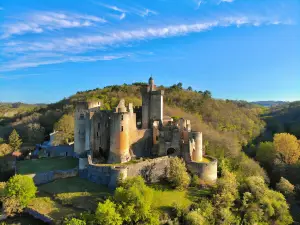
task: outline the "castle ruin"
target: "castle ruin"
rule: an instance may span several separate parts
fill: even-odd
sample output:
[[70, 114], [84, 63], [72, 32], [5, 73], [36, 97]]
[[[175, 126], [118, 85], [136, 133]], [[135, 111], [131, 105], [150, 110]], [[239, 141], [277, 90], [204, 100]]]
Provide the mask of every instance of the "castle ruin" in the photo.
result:
[[[139, 168], [138, 171], [130, 172], [129, 166], [125, 167], [132, 159], [144, 158], [148, 159], [151, 165], [151, 160], [162, 162], [174, 156], [182, 157], [185, 161], [189, 170], [197, 174], [203, 179], [211, 182], [215, 182], [217, 178], [217, 162], [213, 159], [209, 162], [203, 163], [203, 155], [202, 132], [193, 132], [190, 121], [182, 118], [178, 121], [174, 121], [163, 113], [164, 103], [164, 90], [157, 90], [152, 77], [148, 81], [148, 86], [141, 89], [142, 100], [142, 104], [141, 108], [134, 107], [130, 102], [127, 106], [122, 98], [118, 105], [113, 111], [101, 110], [101, 102], [83, 102], [77, 103], [75, 111], [75, 121], [74, 150], [77, 156], [81, 158], [80, 169], [84, 169], [89, 168], [87, 177], [91, 179], [99, 176], [96, 171], [107, 174], [97, 183], [110, 183], [113, 172], [122, 170], [123, 175], [133, 174], [133, 176], [143, 172], [143, 168]], [[137, 118], [137, 111], [141, 111], [141, 118]], [[86, 164], [82, 163], [84, 159], [88, 159]], [[162, 164], [167, 167], [168, 163], [165, 162]], [[131, 167], [139, 167], [139, 165], [135, 165]], [[158, 172], [161, 176], [163, 171]], [[164, 169], [161, 166], [159, 170]]]

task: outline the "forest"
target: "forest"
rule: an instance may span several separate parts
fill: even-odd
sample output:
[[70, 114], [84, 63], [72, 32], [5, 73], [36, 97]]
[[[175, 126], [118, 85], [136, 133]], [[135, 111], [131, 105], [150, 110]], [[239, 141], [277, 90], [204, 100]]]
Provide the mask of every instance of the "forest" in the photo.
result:
[[[206, 153], [218, 159], [219, 178], [216, 185], [207, 184], [200, 181], [191, 174], [187, 173], [182, 162], [174, 162], [174, 167], [178, 174], [172, 174], [173, 180], [169, 181], [171, 188], [184, 189], [191, 185], [201, 188], [209, 187], [211, 194], [199, 198], [193, 202], [187, 210], [173, 206], [171, 219], [165, 224], [291, 224], [295, 222], [300, 222], [299, 214], [300, 186], [300, 159], [300, 102], [289, 103], [268, 108], [259, 105], [241, 101], [214, 99], [211, 92], [195, 90], [191, 88], [184, 89], [181, 82], [168, 87], [160, 86], [158, 88], [165, 91], [165, 114], [176, 119], [183, 117], [191, 120], [193, 130], [203, 132], [204, 138], [204, 148]], [[0, 104], [0, 153], [15, 131], [22, 139], [22, 151], [32, 148], [35, 144], [43, 142], [54, 129], [62, 132], [63, 136], [58, 142], [63, 143], [72, 139], [74, 105], [77, 101], [84, 101], [99, 100], [103, 103], [101, 108], [109, 110], [116, 106], [120, 98], [124, 98], [127, 103], [131, 102], [136, 106], [141, 106], [140, 90], [146, 83], [133, 83], [133, 84], [116, 85], [77, 93], [56, 103], [46, 105]], [[150, 209], [154, 196], [143, 181], [138, 178], [120, 185], [112, 198], [100, 203], [94, 213], [66, 219], [65, 223], [70, 225], [75, 224], [159, 224], [158, 220], [162, 221], [163, 215]], [[9, 167], [2, 165], [0, 169], [0, 173], [5, 173]], [[124, 192], [124, 188], [131, 191], [131, 196]], [[131, 214], [134, 209], [137, 215]], [[185, 187], [178, 185], [187, 183]]]

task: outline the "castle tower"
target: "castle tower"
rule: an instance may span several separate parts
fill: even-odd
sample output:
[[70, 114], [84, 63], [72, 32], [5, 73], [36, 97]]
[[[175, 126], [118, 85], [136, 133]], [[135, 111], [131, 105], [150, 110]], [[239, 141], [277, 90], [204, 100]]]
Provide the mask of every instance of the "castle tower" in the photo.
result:
[[192, 147], [194, 148], [190, 149], [192, 161], [197, 162], [201, 162], [203, 157], [203, 153], [202, 140], [202, 132], [193, 132], [192, 135], [193, 139], [193, 143]]
[[122, 163], [130, 161], [131, 157], [130, 152], [130, 133], [133, 128], [132, 123], [136, 122], [131, 120], [136, 116], [133, 112], [132, 105], [129, 106], [129, 113], [127, 110], [124, 99], [122, 99], [119, 104], [116, 108], [114, 114], [113, 112], [111, 116], [110, 137], [110, 149], [108, 163]]
[[154, 120], [155, 121], [160, 121], [162, 125], [163, 119], [163, 101], [164, 91], [162, 90], [156, 90], [156, 86], [152, 77], [150, 77], [149, 80], [148, 85], [147, 87], [142, 89], [141, 91], [142, 95], [142, 128], [144, 129], [148, 129]]
[[85, 152], [86, 144], [86, 127], [88, 126], [89, 120], [88, 106], [86, 102], [80, 102], [76, 104], [75, 111], [75, 118], [74, 141], [74, 152], [78, 155], [80, 155], [84, 153]]

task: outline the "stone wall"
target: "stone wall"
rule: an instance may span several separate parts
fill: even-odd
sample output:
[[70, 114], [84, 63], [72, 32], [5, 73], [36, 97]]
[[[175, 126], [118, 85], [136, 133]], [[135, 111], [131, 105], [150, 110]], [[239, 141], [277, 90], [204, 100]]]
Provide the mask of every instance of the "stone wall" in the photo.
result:
[[49, 183], [53, 181], [58, 179], [62, 179], [72, 177], [74, 177], [78, 175], [78, 168], [73, 168], [75, 169], [65, 170], [60, 170], [50, 171], [42, 173], [30, 174], [26, 176], [32, 177], [35, 184], [35, 185], [39, 185]]
[[217, 159], [205, 156], [205, 157], [210, 159], [211, 161], [207, 163], [199, 162], [201, 163], [195, 162], [188, 162], [187, 165], [188, 169], [192, 172], [196, 174], [203, 180], [207, 182], [214, 183], [217, 181]]
[[45, 215], [40, 213], [37, 211], [30, 208], [26, 208], [24, 211], [35, 218], [44, 222], [44, 223], [53, 224], [54, 224], [54, 220], [51, 218]]
[[152, 183], [157, 182], [162, 178], [166, 178], [166, 171], [169, 166], [170, 162], [170, 158], [167, 156], [153, 159], [148, 159], [140, 162], [134, 163], [127, 165], [116, 166], [96, 165], [90, 165], [84, 170], [79, 170], [79, 177], [86, 178], [92, 182], [100, 184], [106, 185], [111, 188], [116, 188], [118, 179], [123, 178], [123, 179], [127, 178], [134, 177], [141, 175], [148, 182]]

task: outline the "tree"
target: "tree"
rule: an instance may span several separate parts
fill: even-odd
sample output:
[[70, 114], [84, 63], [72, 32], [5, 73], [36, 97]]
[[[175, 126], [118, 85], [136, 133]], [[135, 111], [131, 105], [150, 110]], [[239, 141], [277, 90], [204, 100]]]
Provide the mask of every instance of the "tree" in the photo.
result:
[[187, 170], [184, 160], [177, 157], [170, 159], [170, 167], [168, 173], [168, 179], [172, 186], [177, 189], [182, 190], [188, 187], [190, 183], [190, 177], [187, 171]]
[[192, 87], [190, 86], [186, 89], [189, 91], [193, 91]]
[[66, 222], [65, 225], [86, 225], [86, 222], [83, 220], [78, 219], [74, 218], [72, 218], [72, 219]]
[[123, 221], [120, 215], [117, 211], [116, 206], [117, 205], [108, 199], [103, 203], [99, 203], [95, 213], [95, 217], [98, 224], [103, 225], [120, 225], [124, 222]]
[[58, 144], [57, 145], [61, 144], [65, 144], [74, 140], [74, 117], [71, 115], [64, 114], [60, 119], [54, 126], [55, 131], [59, 131], [59, 135], [55, 135], [54, 142], [54, 144]]
[[256, 154], [256, 159], [261, 163], [265, 165], [267, 165], [272, 166], [276, 156], [276, 151], [275, 153], [274, 144], [271, 142], [263, 142], [259, 144]]
[[31, 143], [39, 143], [43, 142], [44, 138], [44, 134], [45, 130], [43, 127], [41, 127], [39, 123], [31, 123], [27, 125], [28, 142], [29, 141]]
[[276, 153], [280, 156], [283, 161], [284, 162], [288, 164], [293, 164], [297, 162], [300, 156], [300, 149], [299, 144], [297, 138], [293, 135], [286, 133], [281, 133], [279, 134], [275, 134], [274, 139], [274, 145]]
[[22, 144], [22, 141], [19, 135], [15, 129], [14, 129], [10, 135], [9, 138], [9, 144], [13, 150], [14, 151], [20, 151], [20, 148]]
[[207, 90], [203, 92], [203, 96], [206, 98], [211, 98], [212, 96], [211, 92]]
[[243, 204], [242, 211], [244, 212], [244, 216], [242, 218], [244, 223], [249, 224], [253, 224], [253, 222], [260, 224], [275, 224], [282, 225], [294, 223], [289, 211], [289, 207], [284, 197], [281, 193], [269, 189], [265, 183], [263, 177], [253, 176], [247, 178], [242, 188], [244, 192], [243, 200]]
[[27, 176], [19, 175], [15, 175], [9, 179], [5, 186], [4, 194], [5, 198], [3, 202], [5, 210], [6, 208], [6, 211], [8, 207], [14, 206], [10, 211], [9, 209], [11, 215], [15, 212], [19, 212], [29, 204], [30, 200], [34, 198], [36, 193], [37, 189], [33, 181], [33, 179]]
[[286, 196], [292, 196], [294, 193], [295, 188], [293, 184], [292, 184], [286, 179], [282, 177], [281, 177], [280, 181], [276, 184], [276, 190], [277, 190]]
[[152, 210], [153, 196], [153, 190], [146, 186], [145, 182], [141, 176], [140, 176], [129, 179], [126, 179], [121, 185], [121, 187], [117, 188], [114, 195], [115, 203], [118, 205], [121, 216], [124, 219], [125, 223], [133, 224], [142, 223], [154, 225], [159, 224], [159, 218], [157, 214]]
[[10, 145], [6, 144], [0, 144], [0, 157], [6, 156], [7, 155], [11, 153], [12, 153], [13, 150]]
[[201, 214], [200, 214], [196, 211], [192, 211], [190, 212], [186, 215], [185, 220], [186, 224], [193, 225], [204, 225], [208, 223], [205, 223], [205, 220]]
[[2, 138], [0, 138], [0, 144], [4, 144], [5, 142], [6, 141]]

